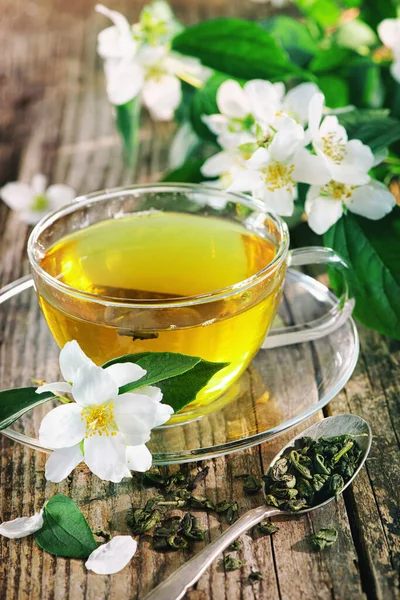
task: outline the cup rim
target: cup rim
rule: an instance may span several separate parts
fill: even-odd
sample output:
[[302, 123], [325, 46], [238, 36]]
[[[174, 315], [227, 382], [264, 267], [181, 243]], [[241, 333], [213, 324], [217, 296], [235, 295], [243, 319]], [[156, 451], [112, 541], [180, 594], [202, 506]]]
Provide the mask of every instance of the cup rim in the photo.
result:
[[[44, 217], [36, 224], [29, 237], [27, 247], [28, 257], [31, 267], [38, 276], [51, 286], [62, 292], [79, 299], [103, 305], [124, 308], [154, 308], [187, 307], [223, 299], [240, 292], [245, 291], [272, 274], [280, 266], [287, 256], [289, 245], [289, 233], [287, 225], [278, 215], [266, 211], [263, 203], [245, 194], [221, 190], [201, 184], [174, 183], [158, 183], [138, 184], [105, 189], [76, 197], [73, 202], [62, 207], [50, 213]], [[35, 256], [35, 247], [39, 237], [45, 229], [53, 224], [60, 218], [73, 212], [84, 205], [88, 206], [120, 195], [129, 192], [137, 193], [150, 190], [156, 192], [179, 192], [188, 191], [205, 193], [208, 191], [215, 195], [229, 199], [255, 210], [272, 221], [277, 228], [281, 237], [276, 253], [272, 261], [251, 276], [234, 284], [208, 292], [196, 295], [173, 298], [167, 301], [163, 300], [142, 300], [122, 301], [118, 298], [89, 293], [71, 286], [58, 280], [43, 269]]]

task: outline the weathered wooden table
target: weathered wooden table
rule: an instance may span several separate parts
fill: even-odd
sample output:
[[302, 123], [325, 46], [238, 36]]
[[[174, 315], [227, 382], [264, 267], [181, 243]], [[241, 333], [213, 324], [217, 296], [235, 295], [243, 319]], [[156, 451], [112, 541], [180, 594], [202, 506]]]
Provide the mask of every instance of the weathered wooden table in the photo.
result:
[[[241, 554], [243, 569], [226, 573], [216, 561], [186, 597], [196, 599], [230, 600], [260, 598], [293, 600], [378, 598], [384, 600], [399, 597], [400, 536], [399, 492], [400, 488], [400, 344], [360, 327], [362, 350], [356, 371], [344, 390], [327, 408], [326, 415], [352, 411], [366, 418], [372, 426], [374, 437], [370, 459], [351, 489], [335, 504], [304, 517], [280, 520], [281, 531], [272, 538], [244, 535]], [[94, 13], [95, 0], [0, 0], [0, 29], [3, 45], [0, 60], [0, 184], [17, 179], [28, 181], [34, 172], [45, 172], [53, 182], [67, 182], [80, 193], [133, 182], [131, 170], [122, 166], [120, 147], [105, 94], [101, 61], [96, 55], [96, 34], [105, 24], [104, 19]], [[15, 599], [140, 599], [191, 555], [182, 553], [158, 554], [143, 543], [130, 565], [117, 575], [104, 577], [87, 573], [80, 561], [57, 559], [40, 551], [31, 538], [10, 542], [1, 538], [0, 598]], [[1, 437], [0, 520], [31, 514], [56, 492], [66, 493], [78, 501], [94, 529], [111, 528], [113, 532], [128, 532], [122, 515], [129, 506], [141, 504], [145, 498], [125, 484], [117, 485], [102, 482], [81, 469], [60, 485], [48, 484], [44, 477], [45, 456]], [[237, 498], [241, 512], [261, 502], [261, 496], [243, 496], [242, 483], [232, 475], [248, 471], [262, 471], [287, 436], [267, 444], [207, 463], [210, 468], [204, 492], [211, 497]], [[0, 282], [2, 286], [28, 272], [25, 248], [29, 229], [0, 202]], [[169, 141], [174, 129], [172, 125], [155, 125], [144, 117], [137, 182], [157, 181], [165, 168]], [[245, 0], [173, 0], [177, 16], [187, 23], [222, 15], [250, 17], [267, 15], [268, 6]], [[340, 529], [339, 543], [323, 554], [311, 554], [303, 538], [328, 522]], [[143, 2], [137, 0], [113, 1], [111, 7], [123, 11], [133, 22]], [[201, 525], [209, 530], [209, 539], [214, 539], [226, 525], [212, 515], [201, 514]], [[248, 582], [251, 569], [262, 571], [266, 579], [260, 582]], [[0, 390], [9, 377], [0, 364]], [[28, 354], [32, 351], [28, 344], [20, 351]]]

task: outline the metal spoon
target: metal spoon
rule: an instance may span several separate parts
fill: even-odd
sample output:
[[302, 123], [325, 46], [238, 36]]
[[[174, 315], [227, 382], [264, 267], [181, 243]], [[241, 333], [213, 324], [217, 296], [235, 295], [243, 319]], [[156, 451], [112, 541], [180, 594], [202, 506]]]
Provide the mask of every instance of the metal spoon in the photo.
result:
[[[333, 497], [316, 506], [301, 510], [295, 513], [265, 506], [258, 507], [249, 511], [240, 518], [220, 536], [187, 562], [151, 592], [144, 600], [178, 600], [182, 598], [190, 587], [194, 585], [209, 566], [230, 544], [242, 534], [266, 518], [278, 515], [293, 515], [304, 514], [320, 508], [335, 499], [334, 495]], [[296, 439], [308, 436], [315, 439], [346, 434], [365, 434], [357, 439], [357, 443], [362, 452], [362, 456], [359, 466], [351, 478], [345, 485], [340, 492], [341, 493], [350, 485], [361, 469], [367, 457], [371, 447], [372, 435], [370, 428], [367, 422], [359, 416], [348, 414], [329, 417], [313, 425], [292, 439], [274, 458], [269, 468], [278, 460], [287, 447], [293, 446]]]

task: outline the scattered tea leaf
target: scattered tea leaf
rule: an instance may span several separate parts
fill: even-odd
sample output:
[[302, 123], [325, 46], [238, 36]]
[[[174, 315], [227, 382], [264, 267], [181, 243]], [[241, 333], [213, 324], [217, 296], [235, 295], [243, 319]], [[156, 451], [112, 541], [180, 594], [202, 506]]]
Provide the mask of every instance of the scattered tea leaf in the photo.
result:
[[233, 571], [239, 569], [243, 566], [243, 564], [241, 560], [230, 555], [226, 555], [223, 560], [223, 563], [225, 570], [229, 571]]
[[326, 528], [321, 528], [320, 530], [310, 537], [309, 541], [313, 549], [317, 551], [322, 551], [331, 546], [337, 541], [338, 535], [338, 531], [333, 526]]
[[279, 526], [274, 525], [270, 520], [264, 520], [259, 523], [257, 527], [257, 530], [261, 533], [265, 535], [271, 535], [276, 532], [280, 530]]
[[238, 551], [242, 550], [243, 546], [242, 542], [240, 540], [236, 540], [230, 544], [227, 549], [229, 551]]
[[192, 482], [190, 482], [187, 488], [189, 491], [193, 491], [207, 476], [209, 471], [209, 467], [207, 466], [197, 473]]
[[250, 581], [260, 581], [265, 579], [261, 572], [259, 571], [252, 571], [249, 575], [248, 577]]
[[244, 479], [243, 486], [243, 490], [245, 493], [252, 494], [256, 493], [261, 489], [262, 485], [261, 480], [255, 477], [254, 475], [250, 474], [244, 474], [242, 475], [237, 475], [234, 477], [238, 478], [242, 478]]

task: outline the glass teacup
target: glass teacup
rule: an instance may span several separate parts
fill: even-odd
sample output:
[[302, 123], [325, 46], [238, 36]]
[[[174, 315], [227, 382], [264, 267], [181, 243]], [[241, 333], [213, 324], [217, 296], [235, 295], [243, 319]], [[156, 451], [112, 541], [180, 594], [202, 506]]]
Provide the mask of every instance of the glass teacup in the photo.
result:
[[40, 306], [52, 333], [60, 348], [70, 339], [76, 339], [85, 353], [100, 365], [123, 354], [156, 351], [178, 352], [200, 357], [207, 361], [228, 363], [223, 369], [215, 374], [190, 407], [209, 403], [224, 393], [246, 368], [262, 345], [270, 347], [321, 337], [336, 328], [351, 313], [352, 301], [348, 300], [346, 290], [335, 308], [315, 322], [276, 331], [265, 340], [277, 311], [283, 288], [287, 264], [305, 264], [323, 262], [346, 265], [332, 250], [321, 248], [300, 249], [288, 253], [289, 237], [286, 225], [279, 217], [266, 213], [261, 204], [243, 195], [228, 193], [197, 185], [175, 184], [154, 184], [103, 191], [78, 198], [74, 203], [44, 218], [34, 229], [28, 243], [28, 253]]

